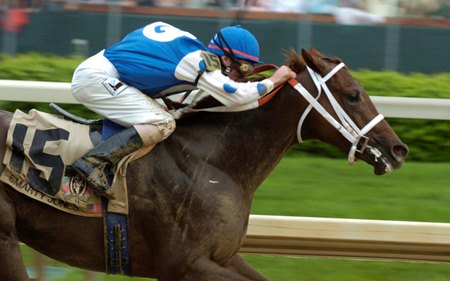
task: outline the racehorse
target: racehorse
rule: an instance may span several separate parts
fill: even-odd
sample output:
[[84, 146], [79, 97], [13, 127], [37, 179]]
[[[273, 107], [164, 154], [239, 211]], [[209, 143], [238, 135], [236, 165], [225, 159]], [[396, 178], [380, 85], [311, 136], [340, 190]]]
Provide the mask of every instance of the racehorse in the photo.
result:
[[[354, 78], [340, 60], [326, 57], [313, 48], [310, 52], [302, 50], [301, 56], [294, 51], [289, 54], [286, 62], [297, 74], [296, 79], [287, 84], [265, 104], [255, 109], [236, 112], [200, 112], [179, 120], [175, 132], [146, 155], [130, 163], [127, 173], [129, 207], [129, 232], [132, 276], [156, 278], [161, 281], [230, 281], [269, 280], [241, 258], [238, 252], [245, 236], [254, 192], [286, 153], [299, 140], [317, 139], [335, 146], [348, 154], [351, 162], [361, 159], [373, 166], [376, 174], [380, 175], [400, 167], [409, 150], [380, 116], [363, 87]], [[27, 197], [0, 182], [0, 280], [15, 281], [29, 280], [19, 249], [19, 241], [52, 258], [76, 267], [105, 272], [105, 259], [103, 223], [101, 218], [87, 218], [64, 213]], [[13, 114], [3, 111], [0, 115], [0, 159], [4, 157], [6, 133]], [[311, 93], [312, 97], [307, 98], [298, 91]], [[332, 94], [331, 98], [324, 93], [318, 91]]]

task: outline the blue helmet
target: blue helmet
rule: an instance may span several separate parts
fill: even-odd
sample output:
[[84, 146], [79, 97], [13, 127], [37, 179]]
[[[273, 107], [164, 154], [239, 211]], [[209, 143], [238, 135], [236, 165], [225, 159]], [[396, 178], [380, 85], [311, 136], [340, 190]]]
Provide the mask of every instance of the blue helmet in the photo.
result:
[[228, 56], [232, 59], [242, 59], [256, 63], [262, 63], [259, 59], [259, 45], [257, 40], [253, 34], [239, 25], [222, 28], [214, 37], [209, 43], [208, 47], [209, 51], [219, 56]]

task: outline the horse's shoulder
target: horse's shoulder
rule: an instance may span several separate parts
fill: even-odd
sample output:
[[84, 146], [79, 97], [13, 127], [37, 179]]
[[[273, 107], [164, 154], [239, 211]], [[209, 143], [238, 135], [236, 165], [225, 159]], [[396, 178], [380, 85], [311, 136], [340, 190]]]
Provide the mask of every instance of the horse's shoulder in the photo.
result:
[[[0, 111], [0, 159], [4, 159], [5, 147], [6, 139], [8, 130], [12, 117], [12, 113], [7, 111], [1, 110]], [[0, 165], [0, 173], [3, 172], [4, 165]]]
[[0, 118], [4, 118], [6, 116], [12, 116], [13, 114], [12, 112], [0, 109]]
[[[13, 114], [13, 113], [4, 110], [0, 110], [0, 128], [8, 128], [12, 118]], [[4, 131], [6, 130], [1, 130]]]

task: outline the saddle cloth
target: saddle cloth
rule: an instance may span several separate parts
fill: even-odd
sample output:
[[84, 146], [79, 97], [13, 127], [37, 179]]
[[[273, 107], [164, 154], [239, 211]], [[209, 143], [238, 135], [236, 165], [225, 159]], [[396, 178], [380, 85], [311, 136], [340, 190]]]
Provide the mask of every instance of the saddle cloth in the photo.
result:
[[[70, 121], [48, 113], [41, 112], [33, 109], [28, 114], [19, 110], [15, 111], [8, 131], [4, 161], [5, 168], [0, 177], [0, 181], [9, 185], [19, 192], [39, 201], [66, 212], [80, 216], [101, 217], [103, 210], [101, 197], [95, 195], [92, 188], [86, 184], [85, 180], [74, 173], [69, 173], [66, 168], [89, 151], [93, 146], [89, 135], [90, 127]], [[112, 189], [115, 199], [111, 199], [108, 205], [108, 211], [123, 214], [128, 214], [128, 202], [125, 175], [127, 166], [134, 154], [125, 157], [119, 162], [113, 182]], [[48, 187], [56, 185], [56, 192], [46, 192]]]

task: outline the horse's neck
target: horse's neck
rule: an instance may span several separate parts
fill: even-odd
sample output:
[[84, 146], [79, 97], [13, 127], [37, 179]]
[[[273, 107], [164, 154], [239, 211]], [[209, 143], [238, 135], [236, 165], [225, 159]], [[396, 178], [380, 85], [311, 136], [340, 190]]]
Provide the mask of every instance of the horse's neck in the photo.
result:
[[180, 123], [171, 141], [177, 142], [184, 152], [186, 157], [211, 165], [230, 177], [233, 181], [242, 186], [252, 193], [269, 174], [294, 142], [295, 136], [295, 127], [298, 120], [298, 115], [287, 97], [288, 93], [281, 93], [267, 104], [260, 108], [248, 111], [233, 113], [202, 113]]

